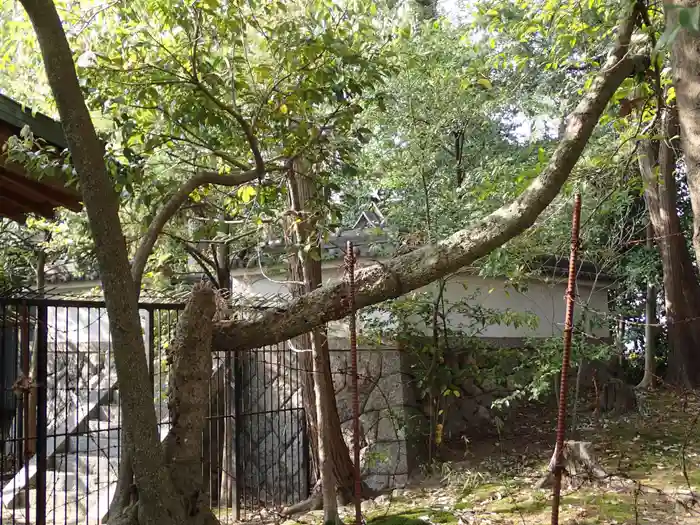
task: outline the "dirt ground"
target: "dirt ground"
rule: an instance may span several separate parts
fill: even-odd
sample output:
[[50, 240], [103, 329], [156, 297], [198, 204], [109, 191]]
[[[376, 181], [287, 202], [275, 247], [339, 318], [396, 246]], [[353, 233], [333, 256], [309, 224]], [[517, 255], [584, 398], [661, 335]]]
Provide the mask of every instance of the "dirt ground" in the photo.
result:
[[[700, 393], [682, 396], [670, 391], [659, 390], [649, 394], [643, 411], [621, 416], [593, 419], [587, 414], [580, 416], [576, 432], [567, 431], [567, 439], [590, 441], [598, 461], [609, 476], [603, 482], [592, 484], [583, 480], [575, 480], [564, 484], [559, 522], [566, 525], [629, 524], [690, 525], [700, 523], [700, 462]], [[495, 430], [457, 437], [441, 451], [442, 460], [425, 469], [404, 489], [398, 489], [362, 504], [363, 513], [368, 525], [469, 525], [473, 524], [544, 525], [551, 521], [551, 490], [533, 488], [545, 471], [554, 446], [555, 411], [546, 407], [532, 407], [517, 414], [516, 421], [500, 434]], [[269, 509], [249, 524], [320, 525], [323, 513], [315, 512], [285, 520]], [[354, 508], [346, 506], [340, 510], [345, 523], [354, 523]], [[224, 524], [232, 523], [231, 513], [221, 508], [217, 513]], [[3, 523], [12, 523], [10, 516], [3, 516]]]
[[[597, 459], [610, 478], [593, 484], [579, 479], [566, 482], [562, 491], [560, 523], [569, 525], [618, 524], [680, 524], [700, 523], [700, 502], [696, 493], [700, 489], [700, 393], [682, 396], [668, 390], [649, 393], [643, 410], [622, 416], [593, 419], [588, 413], [579, 418], [578, 431], [567, 433], [567, 438], [591, 442]], [[519, 424], [511, 427], [501, 435], [494, 431], [491, 435], [453, 441], [453, 446], [441, 454], [452, 460], [436, 463], [419, 476], [405, 489], [398, 489], [373, 501], [363, 502], [363, 513], [369, 525], [501, 524], [549, 524], [551, 519], [551, 489], [535, 489], [534, 485], [541, 477], [552, 454], [555, 424], [555, 411], [534, 407], [518, 415]], [[298, 523], [317, 524], [321, 522], [321, 512], [315, 512], [286, 521], [285, 525]], [[341, 508], [346, 524], [355, 521], [353, 508]]]

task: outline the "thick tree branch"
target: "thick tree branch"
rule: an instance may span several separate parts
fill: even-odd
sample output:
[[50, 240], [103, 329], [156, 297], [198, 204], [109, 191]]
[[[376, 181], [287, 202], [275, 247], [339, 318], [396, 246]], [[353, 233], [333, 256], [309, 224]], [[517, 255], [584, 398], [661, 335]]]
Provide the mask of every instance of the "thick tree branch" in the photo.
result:
[[211, 184], [226, 186], [236, 186], [257, 179], [259, 175], [257, 169], [228, 175], [221, 175], [216, 172], [201, 172], [191, 178], [174, 193], [165, 205], [160, 209], [150, 225], [138, 248], [132, 264], [132, 277], [139, 290], [143, 273], [148, 259], [160, 233], [168, 221], [180, 208], [194, 190], [204, 185]]
[[[529, 228], [558, 194], [580, 156], [608, 102], [625, 78], [634, 72], [636, 64], [644, 58], [630, 56], [629, 47], [636, 20], [636, 13], [628, 16], [619, 27], [618, 40], [601, 72], [594, 80], [589, 90], [569, 117], [565, 132], [547, 167], [517, 199], [467, 228], [434, 245], [421, 248], [383, 264], [378, 264], [358, 271], [356, 278], [356, 307], [361, 308], [400, 296], [452, 273], [482, 257]], [[257, 320], [220, 322], [214, 335], [214, 349], [221, 351], [229, 351], [253, 348], [285, 340], [309, 332], [315, 327], [348, 316], [347, 286], [344, 282], [320, 288], [293, 301], [287, 308], [268, 311]]]

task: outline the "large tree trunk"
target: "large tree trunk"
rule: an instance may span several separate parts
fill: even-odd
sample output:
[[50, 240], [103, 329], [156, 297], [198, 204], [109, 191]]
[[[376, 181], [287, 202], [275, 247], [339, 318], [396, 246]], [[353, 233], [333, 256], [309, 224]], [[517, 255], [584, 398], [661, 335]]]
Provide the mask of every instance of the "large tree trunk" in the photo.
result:
[[212, 375], [212, 363], [211, 342], [214, 316], [216, 312], [215, 292], [209, 283], [195, 286], [179, 322], [175, 338], [167, 357], [171, 367], [169, 380], [168, 407], [171, 419], [171, 427], [163, 445], [163, 450], [173, 484], [184, 504], [188, 521], [205, 524], [214, 524], [218, 522], [211, 512], [203, 483], [201, 454], [204, 428], [207, 420], [210, 379]]
[[132, 465], [141, 501], [138, 518], [142, 524], [182, 523], [185, 519], [184, 507], [177, 495], [166, 470], [163, 455], [154, 453], [160, 446], [157, 431], [156, 416], [139, 316], [134, 282], [131, 276], [126, 244], [118, 215], [119, 201], [104, 163], [103, 150], [94, 128], [79, 85], [70, 48], [55, 6], [51, 0], [21, 0], [37, 34], [49, 83], [53, 93], [76, 171], [93, 238], [103, 286], [106, 307], [110, 320], [110, 330], [123, 407], [125, 436], [133, 451]]
[[670, 383], [685, 386], [700, 386], [700, 322], [697, 318], [700, 307], [700, 287], [677, 215], [675, 170], [676, 162], [672, 138], [678, 134], [676, 113], [672, 108], [662, 108], [660, 121], [663, 140], [659, 141], [657, 154], [653, 145], [646, 141], [640, 143], [639, 165], [645, 184], [645, 198], [662, 260], [666, 308], [670, 346], [667, 379]]
[[[681, 134], [681, 139], [694, 218], [693, 244], [696, 256], [696, 260], [700, 260], [700, 37], [682, 27], [672, 42], [671, 59], [673, 82], [675, 87]], [[676, 27], [679, 23], [679, 7], [691, 7], [700, 5], [699, 0], [670, 0], [664, 3], [667, 27]]]
[[[651, 280], [647, 283], [645, 313], [645, 348], [644, 352], [645, 356], [644, 375], [641, 381], [637, 387], [645, 389], [655, 387], [656, 330], [657, 318], [657, 292], [655, 284]], [[646, 243], [647, 249], [651, 251], [653, 248], [654, 229], [651, 221], [647, 224], [646, 233]]]
[[[198, 525], [217, 525], [218, 521], [211, 511], [203, 474], [202, 461], [203, 431], [207, 423], [212, 367], [211, 341], [216, 304], [214, 291], [210, 283], [202, 283], [195, 286], [178, 323], [175, 339], [169, 349], [167, 357], [170, 368], [168, 399], [168, 407], [171, 419], [171, 427], [162, 446], [157, 448], [156, 456], [162, 457], [167, 469], [167, 479], [174, 489], [173, 503], [181, 507], [184, 517], [176, 522]], [[113, 512], [108, 522], [123, 525], [138, 525], [142, 524], [142, 507], [148, 503], [137, 485], [135, 489], [136, 497], [118, 512]], [[167, 514], [160, 518], [167, 522]]]

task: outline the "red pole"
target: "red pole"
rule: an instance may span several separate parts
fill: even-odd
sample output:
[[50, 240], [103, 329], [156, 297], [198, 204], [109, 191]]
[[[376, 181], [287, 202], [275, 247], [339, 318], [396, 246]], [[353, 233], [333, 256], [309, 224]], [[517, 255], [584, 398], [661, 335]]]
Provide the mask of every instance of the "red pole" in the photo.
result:
[[355, 515], [356, 525], [362, 525], [361, 502], [360, 450], [360, 430], [359, 417], [360, 419], [358, 376], [357, 353], [356, 317], [355, 308], [355, 260], [354, 247], [352, 242], [348, 241], [346, 247], [346, 267], [348, 272], [349, 290], [349, 296], [348, 298], [350, 310], [349, 325], [351, 357], [351, 366], [353, 397], [352, 403], [353, 407], [353, 438], [354, 460], [355, 494]]
[[562, 475], [563, 471], [562, 459], [565, 430], [568, 368], [570, 364], [571, 345], [572, 339], [576, 276], [576, 261], [578, 253], [581, 203], [580, 194], [576, 194], [574, 204], [571, 239], [571, 249], [569, 262], [568, 283], [566, 295], [566, 315], [565, 319], [563, 356], [561, 370], [560, 391], [556, 437], [554, 473], [554, 479], [551, 524], [558, 525]]

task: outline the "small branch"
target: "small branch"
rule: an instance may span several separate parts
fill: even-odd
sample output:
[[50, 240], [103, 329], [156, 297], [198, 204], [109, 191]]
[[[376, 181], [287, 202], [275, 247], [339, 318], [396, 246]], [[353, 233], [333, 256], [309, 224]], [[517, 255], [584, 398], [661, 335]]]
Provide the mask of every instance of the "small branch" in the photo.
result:
[[200, 10], [195, 7], [194, 10], [196, 12], [195, 19], [195, 30], [192, 44], [191, 65], [192, 71], [192, 75], [194, 78], [198, 78], [198, 70], [197, 66], [198, 56], [198, 42], [200, 37], [201, 19], [201, 14]]
[[200, 268], [215, 285], [217, 289], [220, 288], [220, 284], [208, 266], [214, 268], [218, 267], [199, 250], [190, 245], [188, 240], [165, 234], [180, 241], [186, 253], [193, 257]]
[[216, 267], [215, 262], [198, 249], [190, 245], [194, 243], [194, 241], [192, 241], [166, 231], [164, 231], [163, 234], [178, 242], [182, 243], [184, 249], [189, 253], [194, 254], [198, 257], [208, 265], [212, 267]]
[[255, 161], [256, 173], [260, 178], [265, 172], [265, 163], [262, 157], [258, 140], [254, 133], [252, 126], [246, 120], [240, 112], [235, 107], [225, 103], [217, 98], [196, 76], [193, 76], [192, 83], [208, 98], [217, 106], [234, 118], [241, 128], [248, 142]]
[[179, 209], [193, 191], [201, 186], [212, 184], [227, 186], [236, 186], [257, 179], [259, 175], [257, 169], [228, 175], [221, 175], [216, 172], [201, 172], [191, 178], [176, 191], [159, 211], [151, 223], [138, 248], [132, 264], [132, 277], [138, 290], [147, 261], [160, 233], [167, 222]]

